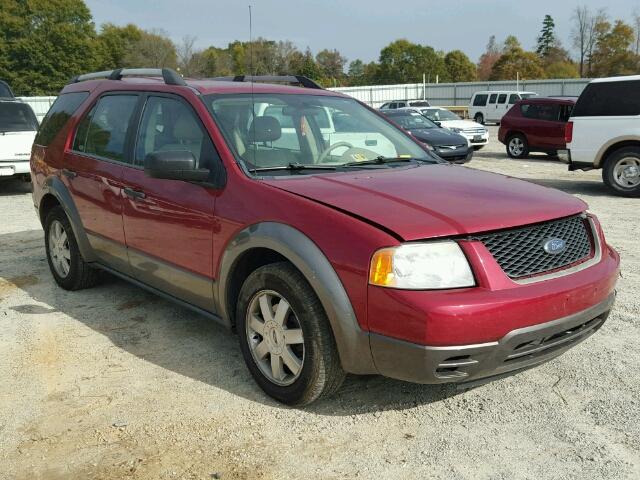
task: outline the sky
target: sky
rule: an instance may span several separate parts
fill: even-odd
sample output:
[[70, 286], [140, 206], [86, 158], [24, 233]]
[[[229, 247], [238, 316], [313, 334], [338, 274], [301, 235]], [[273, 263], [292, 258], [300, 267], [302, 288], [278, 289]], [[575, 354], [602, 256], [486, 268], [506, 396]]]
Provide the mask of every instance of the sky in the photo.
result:
[[230, 41], [249, 39], [248, 5], [252, 3], [253, 17], [253, 36], [277, 40], [290, 40], [303, 51], [308, 46], [315, 53], [324, 48], [337, 49], [351, 61], [357, 58], [367, 61], [377, 60], [381, 48], [396, 39], [403, 38], [444, 51], [461, 49], [475, 62], [483, 52], [490, 36], [495, 34], [499, 42], [512, 33], [517, 36], [525, 48], [533, 49], [545, 14], [551, 14], [555, 21], [557, 34], [565, 47], [570, 47], [571, 14], [577, 5], [585, 5], [594, 11], [605, 6], [611, 18], [621, 18], [629, 21], [634, 10], [640, 11], [640, 0], [394, 0], [322, 0], [239, 0], [234, 1], [202, 0], [85, 0], [93, 15], [96, 26], [109, 21], [118, 25], [133, 23], [144, 29], [162, 28], [176, 43], [186, 36], [196, 36], [196, 47], [203, 48], [210, 46], [225, 47]]

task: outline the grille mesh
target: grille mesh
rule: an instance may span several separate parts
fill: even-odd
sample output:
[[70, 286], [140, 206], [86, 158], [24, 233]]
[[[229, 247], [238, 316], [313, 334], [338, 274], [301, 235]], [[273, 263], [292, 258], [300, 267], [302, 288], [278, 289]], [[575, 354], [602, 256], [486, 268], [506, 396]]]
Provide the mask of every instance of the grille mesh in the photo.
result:
[[[533, 226], [508, 230], [474, 237], [482, 242], [494, 257], [500, 266], [510, 278], [515, 279], [530, 276], [557, 269], [588, 258], [591, 252], [591, 244], [585, 221], [581, 216], [575, 216]], [[548, 253], [544, 250], [543, 245], [546, 241], [553, 238], [560, 238], [566, 242], [566, 248], [562, 253], [553, 255]]]

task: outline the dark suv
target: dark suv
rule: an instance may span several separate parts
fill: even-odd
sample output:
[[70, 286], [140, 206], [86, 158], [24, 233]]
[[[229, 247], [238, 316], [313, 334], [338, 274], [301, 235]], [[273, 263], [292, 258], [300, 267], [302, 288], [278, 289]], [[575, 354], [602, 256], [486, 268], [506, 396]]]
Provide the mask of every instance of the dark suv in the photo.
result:
[[65, 87], [45, 118], [32, 150], [33, 201], [44, 228], [47, 259], [54, 279], [63, 289], [76, 290], [94, 285], [100, 268], [203, 314], [237, 332], [244, 358], [257, 383], [271, 396], [289, 404], [305, 404], [337, 390], [346, 373], [382, 375], [422, 383], [464, 382], [515, 371], [549, 360], [588, 337], [603, 324], [612, 306], [619, 269], [619, 255], [606, 243], [600, 225], [582, 201], [558, 191], [506, 177], [447, 164], [385, 118], [354, 99], [322, 89], [306, 78], [270, 78], [301, 86], [259, 84], [238, 76], [234, 81], [188, 80], [166, 70], [119, 70], [81, 76]]
[[512, 158], [523, 158], [528, 156], [530, 152], [543, 152], [553, 156], [557, 155], [558, 150], [566, 149], [565, 136], [565, 128], [577, 99], [570, 97], [557, 97], [545, 98], [533, 97], [519, 102], [512, 107], [502, 119], [499, 130], [498, 138], [506, 147], [507, 155]]

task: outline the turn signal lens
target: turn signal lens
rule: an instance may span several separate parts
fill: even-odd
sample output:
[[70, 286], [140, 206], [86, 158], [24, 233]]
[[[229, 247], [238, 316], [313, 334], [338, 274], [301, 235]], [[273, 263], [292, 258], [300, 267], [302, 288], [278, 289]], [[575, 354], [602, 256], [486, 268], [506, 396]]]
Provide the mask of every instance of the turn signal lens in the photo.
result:
[[369, 280], [371, 284], [382, 286], [390, 286], [393, 281], [393, 259], [394, 249], [389, 248], [380, 250], [375, 253], [372, 259], [369, 277]]

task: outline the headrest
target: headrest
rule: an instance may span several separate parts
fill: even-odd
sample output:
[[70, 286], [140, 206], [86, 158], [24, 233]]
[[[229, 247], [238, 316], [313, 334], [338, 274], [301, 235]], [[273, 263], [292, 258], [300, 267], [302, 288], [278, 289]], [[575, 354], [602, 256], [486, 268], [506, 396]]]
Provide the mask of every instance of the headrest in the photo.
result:
[[259, 117], [255, 117], [250, 127], [248, 135], [249, 140], [254, 143], [261, 142], [269, 142], [278, 140], [280, 138], [282, 133], [280, 124], [277, 118], [270, 116], [263, 116]]

